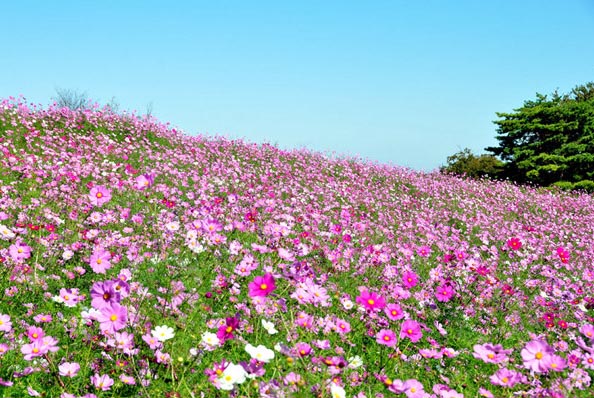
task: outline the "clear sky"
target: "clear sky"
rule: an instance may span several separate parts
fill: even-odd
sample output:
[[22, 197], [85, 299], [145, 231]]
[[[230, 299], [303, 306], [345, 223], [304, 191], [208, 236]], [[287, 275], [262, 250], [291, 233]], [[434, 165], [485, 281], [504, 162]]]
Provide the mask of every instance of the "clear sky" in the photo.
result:
[[255, 142], [269, 142], [286, 149], [304, 147], [317, 151], [333, 152], [430, 171], [445, 163], [448, 156], [467, 146], [477, 153], [495, 143], [495, 112], [509, 112], [538, 93], [566, 92], [578, 84], [594, 81], [594, 0], [569, 0], [561, 1], [525, 0], [321, 1], [123, 1], [14, 1], [3, 2], [0, 44], [0, 97], [23, 95], [32, 103], [48, 104], [58, 88], [82, 91], [103, 104], [114, 98], [121, 108], [144, 113], [151, 103], [154, 116], [191, 134], [220, 135]]

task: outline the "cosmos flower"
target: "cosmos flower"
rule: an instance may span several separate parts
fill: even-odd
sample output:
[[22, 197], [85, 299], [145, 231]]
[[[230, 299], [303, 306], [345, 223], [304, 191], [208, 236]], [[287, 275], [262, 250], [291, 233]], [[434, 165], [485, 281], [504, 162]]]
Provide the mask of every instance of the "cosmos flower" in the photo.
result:
[[253, 281], [248, 286], [248, 293], [250, 297], [265, 297], [267, 296], [276, 289], [274, 277], [271, 273], [267, 273], [263, 276], [259, 276], [255, 277]]
[[161, 342], [163, 342], [173, 338], [174, 336], [174, 329], [171, 327], [164, 325], [159, 326], [155, 327], [155, 329], [151, 331], [151, 335]]
[[94, 375], [90, 377], [91, 382], [95, 388], [96, 388], [103, 391], [109, 391], [113, 385], [114, 384], [114, 380], [109, 377], [109, 375], [100, 375], [96, 372]]
[[100, 309], [99, 316], [98, 314], [97, 319], [100, 323], [100, 327], [101, 331], [110, 335], [122, 329], [126, 326], [127, 320], [127, 308], [117, 303], [109, 303], [109, 304]]
[[553, 354], [553, 349], [546, 343], [540, 340], [532, 340], [521, 350], [521, 354], [523, 361], [524, 367], [535, 372], [546, 372], [548, 368], [547, 364], [549, 359], [548, 357]]
[[414, 343], [418, 342], [422, 337], [422, 332], [419, 323], [413, 320], [407, 320], [403, 322], [401, 327], [400, 338], [408, 338]]
[[95, 273], [105, 274], [107, 270], [111, 268], [111, 264], [110, 262], [111, 256], [110, 252], [99, 247], [93, 251], [93, 252], [89, 260], [91, 267]]
[[101, 206], [106, 203], [110, 201], [111, 197], [111, 191], [105, 187], [101, 186], [96, 186], [90, 189], [89, 195], [89, 199], [91, 204], [95, 206]]
[[248, 343], [245, 347], [245, 351], [254, 359], [258, 360], [260, 362], [269, 363], [274, 357], [274, 351], [262, 345], [259, 345], [256, 347]]
[[30, 258], [32, 249], [28, 245], [21, 241], [18, 241], [10, 246], [8, 251], [13, 261], [18, 262], [22, 262]]
[[74, 362], [64, 362], [58, 366], [60, 376], [67, 377], [75, 377], [78, 373], [80, 370], [80, 366], [78, 363]]
[[380, 310], [384, 308], [386, 304], [385, 299], [374, 292], [370, 292], [367, 290], [363, 290], [360, 294], [356, 299], [357, 303], [362, 305], [366, 310], [371, 311]]
[[397, 341], [396, 335], [393, 331], [385, 329], [381, 329], [377, 334], [376, 336], [376, 340], [378, 344], [385, 345], [389, 347], [393, 347], [396, 345]]

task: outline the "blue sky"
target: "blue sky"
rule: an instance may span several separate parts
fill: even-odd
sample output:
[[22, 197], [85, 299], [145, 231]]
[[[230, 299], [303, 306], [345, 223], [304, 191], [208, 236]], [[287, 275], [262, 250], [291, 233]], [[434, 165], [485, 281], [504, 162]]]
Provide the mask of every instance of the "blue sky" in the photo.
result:
[[224, 1], [21, 1], [4, 2], [0, 46], [0, 97], [24, 95], [30, 102], [48, 104], [58, 88], [77, 90], [104, 104], [114, 98], [121, 108], [144, 113], [150, 103], [155, 116], [191, 134], [222, 135], [254, 142], [269, 142], [286, 149], [307, 147], [312, 150], [347, 155], [429, 171], [445, 164], [447, 156], [467, 146], [477, 153], [495, 143], [495, 112], [509, 112], [538, 93], [566, 92], [576, 85], [594, 80], [594, 2], [589, 0], [546, 1], [433, 1]]

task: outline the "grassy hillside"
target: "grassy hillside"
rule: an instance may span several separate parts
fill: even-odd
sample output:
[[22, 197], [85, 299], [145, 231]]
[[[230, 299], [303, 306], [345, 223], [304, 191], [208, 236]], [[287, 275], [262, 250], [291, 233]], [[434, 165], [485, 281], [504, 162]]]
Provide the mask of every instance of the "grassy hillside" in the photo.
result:
[[382, 397], [590, 397], [594, 372], [594, 199], [588, 195], [557, 193], [494, 182], [468, 181], [352, 159], [335, 159], [305, 151], [283, 151], [275, 147], [216, 138], [190, 137], [152, 119], [114, 114], [104, 108], [81, 111], [36, 107], [15, 99], [0, 101], [0, 287], [4, 294], [0, 303], [0, 396], [93, 397]]

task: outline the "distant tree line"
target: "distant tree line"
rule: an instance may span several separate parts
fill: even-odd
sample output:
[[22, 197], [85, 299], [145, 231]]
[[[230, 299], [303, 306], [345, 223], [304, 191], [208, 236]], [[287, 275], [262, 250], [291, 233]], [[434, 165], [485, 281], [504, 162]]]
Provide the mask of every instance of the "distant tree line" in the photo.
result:
[[447, 164], [439, 169], [445, 173], [451, 173], [476, 178], [484, 177], [509, 180], [524, 184], [533, 184], [541, 186], [557, 186], [564, 189], [578, 189], [594, 192], [594, 82], [576, 86], [569, 94], [560, 94], [556, 91], [549, 95], [536, 94], [536, 99], [525, 101], [523, 106], [510, 113], [496, 113], [499, 119], [493, 122], [497, 125], [496, 136], [498, 146], [484, 148], [488, 153], [475, 156], [470, 149], [464, 149], [447, 158]]

